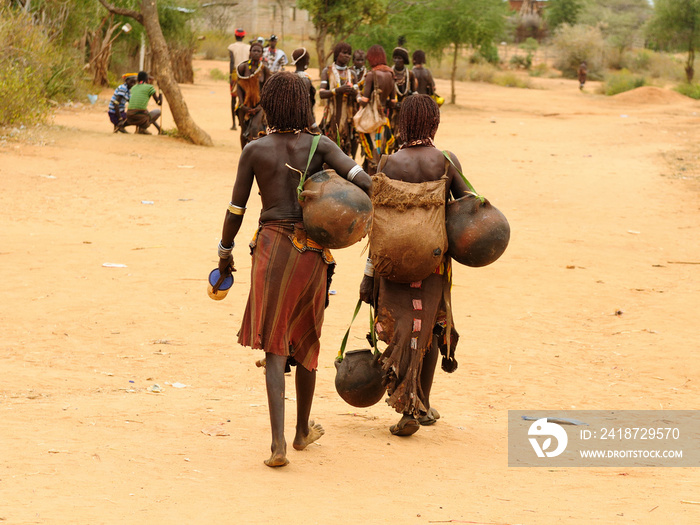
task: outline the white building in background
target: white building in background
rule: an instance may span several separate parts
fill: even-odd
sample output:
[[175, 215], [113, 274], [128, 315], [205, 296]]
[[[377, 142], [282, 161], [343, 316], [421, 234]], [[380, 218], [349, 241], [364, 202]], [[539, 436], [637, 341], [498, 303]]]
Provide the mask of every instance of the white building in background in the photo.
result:
[[208, 15], [210, 28], [217, 28], [232, 34], [237, 27], [246, 30], [246, 41], [261, 36], [266, 39], [273, 34], [277, 35], [281, 43], [290, 37], [296, 41], [309, 42], [314, 33], [314, 29], [308, 12], [296, 7], [296, 0], [202, 0], [201, 4]]

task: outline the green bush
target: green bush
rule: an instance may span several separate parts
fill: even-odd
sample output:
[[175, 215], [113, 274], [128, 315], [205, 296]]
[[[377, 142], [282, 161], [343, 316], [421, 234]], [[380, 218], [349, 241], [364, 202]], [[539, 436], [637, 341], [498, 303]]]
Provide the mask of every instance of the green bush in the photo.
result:
[[700, 84], [696, 83], [688, 84], [690, 83], [684, 83], [677, 85], [674, 89], [678, 92], [693, 99], [700, 100]]
[[549, 68], [546, 63], [541, 63], [532, 67], [529, 71], [529, 75], [533, 77], [556, 78], [560, 76], [559, 73]]
[[6, 8], [0, 8], [0, 78], [0, 126], [35, 123], [44, 120], [48, 114], [50, 100], [59, 102], [82, 96], [87, 92], [82, 71], [73, 50], [65, 50], [53, 43], [46, 35], [42, 27], [32, 22], [32, 18], [24, 12]]
[[43, 120], [49, 110], [44, 94], [44, 86], [50, 66], [47, 53], [42, 49], [49, 46], [48, 40], [40, 31], [36, 30], [28, 16], [21, 12], [17, 13], [9, 9], [1, 9], [0, 14], [0, 49], [4, 50], [0, 56], [0, 125], [12, 125], [22, 123], [30, 124]]
[[632, 74], [629, 70], [623, 68], [623, 70], [607, 74], [602, 88], [605, 95], [610, 96], [641, 87], [648, 84], [644, 76], [636, 75]]
[[228, 47], [231, 43], [235, 42], [235, 37], [221, 32], [206, 32], [203, 34], [204, 38], [198, 42], [197, 52], [205, 59], [209, 60], [222, 59], [228, 60], [229, 56]]
[[500, 61], [498, 52], [498, 48], [491, 42], [490, 42], [479, 47], [476, 54], [480, 56], [487, 62], [491, 64], [498, 64]]
[[648, 71], [652, 58], [652, 52], [645, 49], [643, 50], [638, 50], [627, 54], [624, 61], [626, 66], [633, 72]]
[[530, 88], [531, 86], [529, 79], [521, 77], [511, 72], [501, 72], [503, 73], [498, 73], [493, 77], [492, 82], [494, 84], [505, 87]]
[[655, 52], [656, 53], [652, 53], [648, 70], [648, 74], [653, 78], [662, 78], [680, 82], [685, 81], [686, 77], [684, 69], [683, 60], [668, 54]]
[[512, 67], [517, 68], [529, 70], [532, 65], [532, 53], [528, 53], [526, 56], [518, 55], [513, 55], [509, 62]]
[[524, 42], [519, 45], [519, 48], [524, 50], [531, 54], [535, 52], [539, 48], [539, 44], [537, 40], [529, 36]]
[[[476, 64], [466, 69], [458, 69], [458, 76], [458, 80], [467, 80], [475, 82], [482, 82], [491, 83], [498, 70], [493, 66], [489, 64]], [[467, 71], [465, 76], [460, 75], [462, 71]]]
[[666, 53], [656, 52], [647, 49], [631, 51], [625, 54], [623, 62], [626, 68], [635, 73], [640, 73], [655, 78], [659, 78], [666, 79], [678, 82], [685, 80], [685, 74], [682, 61], [675, 57]]
[[229, 80], [229, 76], [221, 71], [221, 70], [217, 68], [213, 68], [210, 72], [210, 78], [213, 80], [217, 81], [224, 80], [222, 81], [227, 81]]

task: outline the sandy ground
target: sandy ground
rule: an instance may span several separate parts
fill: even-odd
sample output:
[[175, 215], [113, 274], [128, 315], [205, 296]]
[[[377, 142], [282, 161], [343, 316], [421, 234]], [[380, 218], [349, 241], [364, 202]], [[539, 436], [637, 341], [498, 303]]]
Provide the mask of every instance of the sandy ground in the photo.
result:
[[[261, 355], [234, 342], [247, 296], [250, 262], [246, 242], [255, 228], [260, 202], [252, 197], [235, 253], [238, 271], [234, 288], [223, 302], [206, 297], [206, 276], [217, 263], [216, 248], [240, 153], [238, 132], [230, 131], [227, 83], [211, 80], [207, 72], [226, 63], [197, 62], [197, 83], [181, 87], [195, 121], [212, 135], [215, 148], [196, 147], [169, 137], [112, 134], [106, 113], [109, 90], [96, 103], [60, 108], [51, 127], [22, 133], [20, 139], [0, 140], [0, 259], [2, 274], [0, 373], [0, 523], [486, 523], [699, 523], [699, 473], [693, 468], [508, 468], [507, 463], [507, 410], [511, 409], [693, 409], [699, 407], [698, 320], [700, 277], [700, 148], [697, 144], [700, 104], [667, 90], [644, 88], [611, 99], [594, 94], [594, 84], [581, 94], [573, 80], [536, 80], [539, 89], [520, 90], [468, 83], [458, 85], [458, 107], [445, 105], [436, 145], [456, 152], [474, 186], [508, 217], [512, 230], [511, 244], [501, 260], [485, 268], [455, 267], [453, 295], [456, 324], [462, 335], [455, 374], [437, 373], [432, 399], [443, 419], [406, 440], [389, 435], [388, 427], [399, 418], [384, 402], [363, 410], [348, 406], [335, 394], [333, 360], [351, 317], [364, 264], [361, 244], [335, 252], [338, 264], [324, 329], [313, 416], [328, 433], [302, 453], [289, 449], [290, 466], [272, 470], [261, 463], [269, 454], [269, 427], [263, 373], [253, 364]], [[288, 380], [287, 438], [293, 438], [295, 395], [291, 376]], [[349, 346], [363, 348], [364, 322], [356, 321]], [[164, 128], [175, 127], [166, 109]], [[447, 82], [439, 82], [440, 93], [449, 94]]]

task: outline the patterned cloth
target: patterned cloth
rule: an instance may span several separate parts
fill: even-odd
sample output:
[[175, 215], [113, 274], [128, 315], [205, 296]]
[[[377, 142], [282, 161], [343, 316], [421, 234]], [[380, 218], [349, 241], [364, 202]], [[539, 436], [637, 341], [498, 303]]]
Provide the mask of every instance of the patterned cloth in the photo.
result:
[[[320, 127], [324, 134], [340, 147], [343, 152], [350, 155], [355, 141], [355, 132], [353, 118], [358, 108], [358, 104], [354, 95], [346, 94], [342, 95], [332, 95], [327, 101]], [[352, 69], [338, 69], [335, 63], [325, 69], [328, 80], [325, 86], [322, 81], [321, 88], [331, 90], [348, 84], [353, 85], [357, 83]]]
[[120, 85], [116, 88], [112, 97], [108, 108], [108, 112], [112, 114], [123, 115], [125, 116], [125, 110], [126, 104], [130, 99], [130, 91], [126, 83]]
[[335, 263], [329, 252], [306, 238], [303, 224], [286, 221], [271, 221], [261, 224], [250, 245], [252, 254], [251, 288], [238, 339], [239, 344], [292, 358], [294, 364], [299, 364], [311, 371], [318, 367], [321, 331], [330, 282]]
[[272, 49], [269, 47], [265, 47], [263, 54], [263, 60], [272, 73], [275, 73], [284, 70], [284, 66], [288, 63], [287, 55], [279, 48]]
[[360, 133], [360, 141], [364, 155], [368, 161], [371, 174], [375, 173], [381, 156], [389, 154], [394, 151], [395, 139], [389, 119], [387, 118], [385, 122], [376, 132], [371, 134], [365, 133]]

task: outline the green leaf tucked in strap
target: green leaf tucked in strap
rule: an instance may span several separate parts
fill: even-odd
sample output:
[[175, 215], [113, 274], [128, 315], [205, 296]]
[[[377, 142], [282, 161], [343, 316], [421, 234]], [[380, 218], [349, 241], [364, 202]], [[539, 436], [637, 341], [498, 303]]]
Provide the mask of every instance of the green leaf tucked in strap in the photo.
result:
[[[362, 300], [359, 299], [353, 314], [351, 322], [343, 338], [338, 355], [336, 359], [340, 361], [343, 359], [351, 327], [359, 312], [362, 305]], [[378, 355], [379, 351], [377, 345], [377, 339], [375, 331], [373, 310], [370, 304], [370, 331], [374, 353]]]
[[297, 188], [297, 197], [299, 198], [303, 190], [303, 186], [305, 182], [307, 173], [312, 159], [317, 149], [321, 136], [320, 134], [314, 136], [312, 142], [311, 148], [309, 154], [306, 168], [303, 174], [300, 179], [299, 184]]
[[478, 193], [460, 169], [456, 166], [451, 158], [449, 153], [447, 150], [443, 150], [442, 152], [444, 156], [452, 165], [462, 178], [465, 183], [469, 189], [471, 193], [483, 203], [485, 199], [482, 195], [478, 194]]

